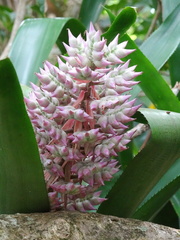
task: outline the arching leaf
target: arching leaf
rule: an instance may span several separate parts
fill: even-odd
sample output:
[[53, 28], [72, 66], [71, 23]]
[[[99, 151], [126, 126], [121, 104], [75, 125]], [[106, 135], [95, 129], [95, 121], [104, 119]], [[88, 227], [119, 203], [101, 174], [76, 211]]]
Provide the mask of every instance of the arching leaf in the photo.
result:
[[0, 214], [26, 213], [41, 212], [49, 211], [49, 203], [44, 178], [42, 167], [40, 159], [37, 145], [31, 123], [26, 111], [21, 90], [15, 70], [9, 59], [0, 61]]
[[152, 136], [150, 140], [146, 146], [142, 151], [137, 154], [133, 160], [132, 159], [123, 173], [119, 178], [107, 196], [108, 200], [101, 204], [98, 210], [99, 213], [115, 215], [121, 217], [132, 217], [135, 212], [144, 199], [147, 195], [178, 158], [180, 157], [180, 114], [178, 113], [162, 111], [163, 110], [147, 109], [141, 109], [140, 112], [144, 115], [148, 122], [151, 128]]

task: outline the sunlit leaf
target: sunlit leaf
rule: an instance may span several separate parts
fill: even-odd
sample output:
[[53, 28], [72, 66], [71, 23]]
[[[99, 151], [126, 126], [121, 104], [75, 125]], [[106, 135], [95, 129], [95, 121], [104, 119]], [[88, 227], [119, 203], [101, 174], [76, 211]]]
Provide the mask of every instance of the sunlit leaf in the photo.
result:
[[[52, 19], [48, 18], [41, 19], [29, 19], [24, 21], [20, 28], [12, 45], [11, 50], [9, 56], [16, 70], [19, 79], [22, 84], [27, 85], [31, 82], [37, 83], [37, 78], [34, 73], [39, 71], [39, 67], [42, 67], [42, 63], [47, 59], [50, 52], [54, 44], [55, 44], [57, 40], [59, 45], [62, 51], [63, 50], [62, 41], [67, 41], [68, 37], [67, 36], [67, 28], [70, 28], [73, 34], [77, 36], [80, 32], [84, 32], [84, 27], [78, 20], [69, 18], [56, 18]], [[58, 42], [58, 37], [60, 38]]]
[[180, 4], [178, 4], [178, 5], [174, 10], [165, 20], [155, 32], [142, 44], [140, 48], [141, 50], [144, 54], [152, 63], [157, 69], [160, 69], [173, 53], [176, 49], [180, 42]]
[[[178, 82], [180, 81], [179, 76], [179, 68], [180, 50], [180, 43], [176, 50], [170, 58], [168, 62], [169, 62], [169, 68], [171, 80], [171, 85], [174, 86], [176, 82]], [[180, 2], [179, 0], [169, 1], [170, 0], [165, 0], [163, 1], [162, 2], [162, 14], [164, 21], [168, 16], [176, 7], [177, 7]]]

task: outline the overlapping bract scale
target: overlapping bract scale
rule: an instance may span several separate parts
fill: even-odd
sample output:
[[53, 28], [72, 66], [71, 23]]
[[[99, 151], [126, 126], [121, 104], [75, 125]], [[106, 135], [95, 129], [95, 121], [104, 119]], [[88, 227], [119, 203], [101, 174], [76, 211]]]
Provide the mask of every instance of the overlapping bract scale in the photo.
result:
[[55, 66], [47, 61], [44, 62], [44, 68], [39, 70], [41, 72], [36, 74], [40, 82], [39, 86], [32, 84], [32, 91], [29, 96], [25, 101], [28, 113], [34, 128], [41, 158], [42, 163], [44, 167], [44, 173], [52, 209], [63, 209], [85, 211], [95, 209], [94, 205], [98, 205], [106, 199], [100, 197], [99, 187], [105, 184], [105, 181], [110, 181], [113, 176], [119, 169], [117, 162], [113, 157], [117, 156], [118, 152], [126, 150], [134, 131], [128, 130], [128, 123], [134, 120], [133, 116], [140, 106], [135, 106], [135, 100], [130, 100], [129, 90], [138, 82], [133, 79], [142, 73], [135, 72], [135, 66], [129, 67], [129, 61], [125, 62], [121, 60], [135, 50], [130, 49], [126, 49], [127, 42], [118, 43], [118, 34], [108, 46], [105, 39], [101, 37], [100, 31], [96, 31], [91, 23], [89, 31], [85, 32], [85, 40], [81, 35], [74, 37], [69, 29], [68, 31], [69, 39], [69, 44], [64, 44], [67, 51], [67, 55], [58, 57], [58, 66]]

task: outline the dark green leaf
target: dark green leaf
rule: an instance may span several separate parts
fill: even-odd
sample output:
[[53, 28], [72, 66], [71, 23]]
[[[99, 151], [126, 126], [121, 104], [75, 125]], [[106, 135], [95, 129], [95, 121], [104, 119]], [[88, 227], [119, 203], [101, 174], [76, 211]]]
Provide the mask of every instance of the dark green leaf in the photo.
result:
[[82, 1], [79, 17], [80, 20], [88, 29], [90, 22], [95, 23], [97, 20], [102, 10], [102, 7], [106, 0], [98, 0], [94, 1], [90, 0], [83, 0], [83, 3]]
[[112, 24], [110, 28], [109, 28], [107, 32], [105, 32], [102, 36], [106, 38], [108, 41], [108, 42], [112, 41], [117, 34], [120, 34], [120, 36], [124, 36], [123, 35], [130, 27], [135, 21], [136, 19], [136, 13], [134, 9], [135, 8], [127, 7], [123, 9], [115, 19]]
[[16, 73], [9, 59], [0, 61], [0, 133], [1, 131], [0, 138], [0, 213], [11, 214], [21, 212], [21, 213], [44, 212], [49, 210], [49, 205], [42, 167], [40, 159], [37, 145], [32, 127], [23, 102], [23, 97]]
[[170, 57], [168, 63], [169, 61], [169, 68], [171, 80], [171, 85], [173, 86], [177, 83], [175, 82], [180, 82], [179, 73], [179, 67], [180, 51], [180, 45], [179, 45], [173, 55]]
[[120, 37], [120, 41], [128, 41], [128, 43], [127, 48], [131, 49], [135, 49], [137, 50], [128, 56], [131, 58], [131, 65], [137, 65], [136, 71], [141, 71], [144, 73], [135, 79], [141, 82], [139, 85], [146, 95], [153, 103], [158, 109], [168, 110], [176, 112], [180, 112], [180, 103], [168, 85], [155, 68], [152, 64], [144, 55], [134, 42], [130, 38], [126, 33], [121, 39]]
[[163, 207], [161, 211], [155, 216], [156, 217], [152, 219], [152, 222], [155, 223], [166, 226], [178, 229], [179, 227], [178, 217], [177, 216], [170, 201], [168, 201], [168, 203], [164, 206]]
[[[125, 59], [126, 61], [130, 56], [131, 60], [131, 65], [137, 65], [136, 71], [141, 71], [144, 73], [136, 79], [140, 81], [139, 86], [134, 87], [132, 93], [133, 97], [136, 97], [139, 91], [140, 91], [139, 87], [140, 86], [147, 96], [153, 103], [158, 109], [169, 110], [177, 112], [180, 112], [180, 104], [177, 97], [173, 94], [169, 86], [161, 76], [156, 69], [159, 69], [166, 61], [168, 57], [172, 54], [174, 50], [177, 45], [177, 40], [180, 36], [178, 33], [175, 38], [171, 38], [171, 30], [164, 28], [170, 26], [174, 28], [178, 21], [177, 17], [178, 13], [177, 11], [171, 14], [170, 19], [169, 17], [162, 27], [157, 30], [155, 35], [151, 37], [151, 41], [148, 41], [141, 46], [143, 47], [139, 49], [136, 44], [132, 41], [128, 35], [126, 34], [120, 38], [120, 42], [124, 41], [128, 41], [127, 49], [128, 48], [137, 50]], [[163, 42], [165, 49], [157, 48], [155, 42], [154, 44], [155, 38], [157, 42], [157, 34]], [[172, 40], [171, 47], [166, 43], [166, 39], [162, 37], [165, 31], [166, 32], [166, 38]], [[110, 39], [113, 39], [117, 35], [117, 31], [111, 31]], [[147, 57], [145, 57], [141, 50], [143, 50]], [[152, 45], [156, 49], [154, 50], [151, 49]], [[121, 27], [119, 27], [119, 33], [121, 33]], [[163, 57], [159, 58], [162, 53], [163, 51]], [[151, 58], [151, 62], [147, 60]], [[175, 18], [175, 22], [176, 23], [172, 22]], [[116, 20], [112, 23], [114, 24]], [[156, 54], [155, 56], [154, 51]]]
[[107, 196], [108, 200], [102, 203], [97, 211], [100, 213], [113, 215], [121, 217], [131, 217], [147, 195], [172, 165], [176, 159], [180, 157], [180, 114], [172, 112], [168, 112], [160, 110], [146, 109], [141, 109], [140, 111], [147, 119], [152, 131], [152, 136], [150, 140], [144, 149], [130, 162], [125, 170], [115, 184], [112, 189]]
[[180, 219], [180, 189], [176, 192], [176, 195], [175, 193], [171, 199], [171, 202], [174, 208], [179, 219]]
[[103, 6], [104, 9], [108, 14], [111, 24], [112, 24], [116, 17], [108, 8], [104, 7]]
[[142, 220], [152, 220], [154, 217], [168, 201], [172, 196], [175, 192], [176, 193], [180, 186], [180, 159], [178, 159], [173, 165], [161, 179], [152, 190], [146, 197], [143, 202], [139, 208], [132, 217], [135, 218]]

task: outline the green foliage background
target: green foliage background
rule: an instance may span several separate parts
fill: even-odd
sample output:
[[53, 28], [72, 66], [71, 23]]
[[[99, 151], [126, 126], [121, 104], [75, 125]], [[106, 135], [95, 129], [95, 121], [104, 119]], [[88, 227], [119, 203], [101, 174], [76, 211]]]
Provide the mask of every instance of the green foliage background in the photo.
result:
[[[17, 75], [21, 83], [24, 94], [28, 94], [30, 82], [38, 83], [34, 73], [42, 66], [42, 62], [48, 58], [51, 50], [56, 42], [60, 51], [64, 52], [61, 42], [67, 42], [67, 28], [70, 28], [74, 35], [81, 33], [88, 27], [90, 22], [96, 23], [97, 27], [101, 29], [103, 35], [109, 42], [119, 33], [119, 42], [128, 41], [128, 48], [137, 49], [131, 56], [131, 65], [137, 65], [137, 71], [143, 71], [142, 75], [136, 79], [141, 83], [132, 89], [131, 93], [143, 107], [136, 116], [137, 122], [149, 124], [152, 136], [145, 147], [141, 152], [140, 147], [148, 136], [147, 132], [130, 143], [128, 150], [119, 154], [118, 160], [122, 166], [121, 170], [112, 181], [107, 183], [102, 189], [102, 196], [109, 199], [101, 204], [97, 211], [104, 214], [110, 214], [122, 217], [131, 217], [155, 222], [178, 228], [180, 216], [180, 132], [180, 109], [179, 94], [175, 95], [172, 90], [175, 84], [180, 81], [179, 77], [180, 37], [180, 0], [165, 0], [161, 1], [153, 0], [99, 0], [95, 1], [87, 0], [83, 1], [77, 18], [63, 18], [63, 13], [59, 11], [58, 18], [48, 19], [43, 0], [36, 2], [33, 6], [28, 5], [26, 10], [27, 18], [20, 27], [14, 40], [9, 55], [10, 60], [0, 61], [0, 68], [2, 72], [8, 69], [13, 72], [15, 67], [17, 74], [9, 78], [9, 89], [13, 81], [17, 82]], [[0, 27], [1, 51], [11, 33], [15, 11], [7, 6], [0, 6]], [[20, 199], [7, 200], [11, 192], [4, 198], [0, 198], [1, 213], [21, 211], [28, 211], [28, 204], [24, 206], [23, 210], [19, 209]], [[14, 117], [9, 110], [9, 118], [13, 121], [3, 122], [3, 97], [0, 108], [0, 128], [4, 129], [14, 124]], [[1, 167], [0, 177], [3, 181], [0, 181], [0, 195], [4, 196], [4, 182], [13, 176], [8, 171], [4, 174]], [[43, 188], [44, 182], [37, 179], [37, 187], [42, 190], [43, 201], [48, 212], [47, 192]], [[16, 158], [11, 156], [8, 163], [14, 166], [14, 175], [18, 185], [23, 180], [18, 178]], [[32, 176], [26, 177], [26, 172], [21, 172], [22, 176], [27, 182], [32, 182]], [[0, 156], [0, 161], [7, 158], [4, 149]], [[37, 157], [34, 167], [42, 171]], [[20, 128], [16, 128], [12, 133], [15, 140]], [[17, 88], [12, 90], [13, 94], [18, 96], [21, 90]], [[22, 149], [21, 158], [26, 159], [27, 152]], [[6, 76], [1, 73], [0, 78], [2, 84]], [[40, 211], [39, 207], [37, 203], [32, 211]], [[1, 83], [2, 88], [0, 92], [2, 96], [6, 90]], [[0, 138], [1, 150], [3, 147], [3, 134]], [[59, 8], [58, 1], [52, 1], [55, 7]], [[33, 133], [28, 132], [27, 139], [31, 136], [35, 140]], [[26, 189], [30, 186], [24, 186], [24, 197], [26, 197]], [[7, 139], [10, 151], [16, 148], [11, 146]], [[26, 162], [20, 161], [21, 168]], [[166, 215], [174, 216], [167, 220]], [[13, 99], [9, 98], [9, 107]], [[9, 208], [13, 203], [13, 211]], [[22, 110], [19, 114], [26, 115]], [[27, 125], [27, 129], [31, 129], [31, 126]], [[66, 5], [66, 0], [61, 2]], [[23, 146], [23, 142], [18, 144]], [[34, 197], [33, 201], [38, 200]]]

